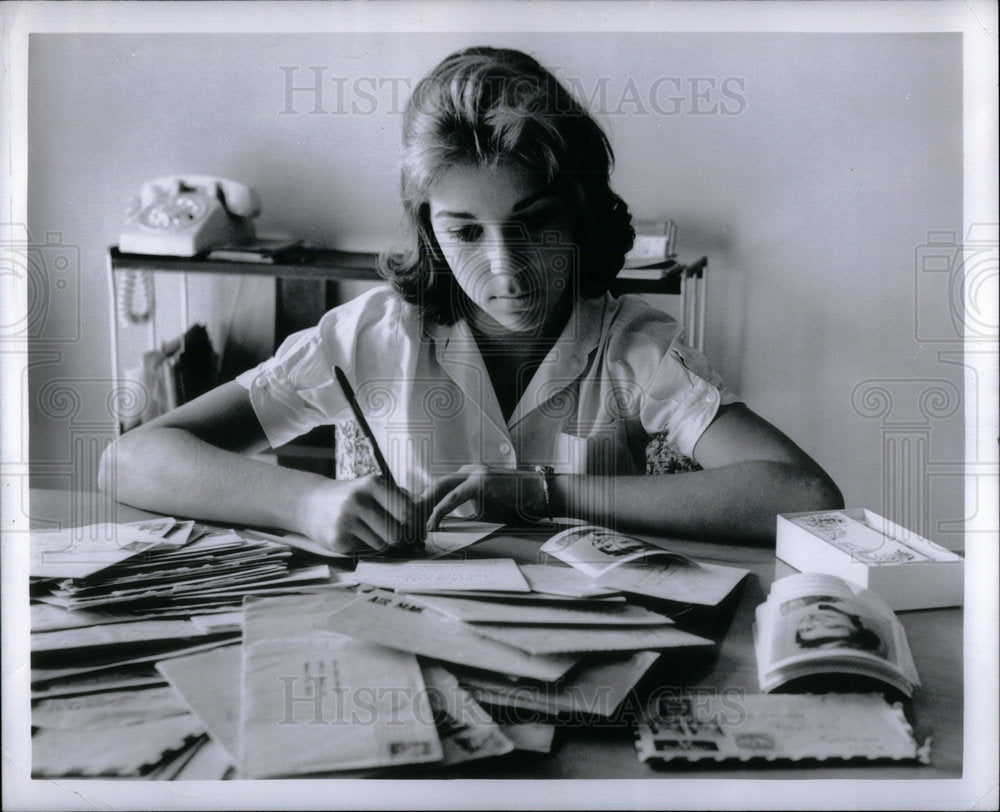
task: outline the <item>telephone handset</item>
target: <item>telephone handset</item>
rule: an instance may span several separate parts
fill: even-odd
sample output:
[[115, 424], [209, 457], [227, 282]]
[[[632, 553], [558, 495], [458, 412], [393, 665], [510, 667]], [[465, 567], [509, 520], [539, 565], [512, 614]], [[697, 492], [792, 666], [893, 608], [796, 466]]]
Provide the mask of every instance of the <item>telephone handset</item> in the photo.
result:
[[165, 255], [191, 257], [218, 245], [233, 245], [253, 241], [255, 235], [252, 219], [262, 211], [259, 196], [253, 188], [241, 183], [211, 176], [185, 175], [164, 177], [145, 183], [142, 187], [138, 204], [130, 213], [119, 241], [119, 249], [125, 253]]

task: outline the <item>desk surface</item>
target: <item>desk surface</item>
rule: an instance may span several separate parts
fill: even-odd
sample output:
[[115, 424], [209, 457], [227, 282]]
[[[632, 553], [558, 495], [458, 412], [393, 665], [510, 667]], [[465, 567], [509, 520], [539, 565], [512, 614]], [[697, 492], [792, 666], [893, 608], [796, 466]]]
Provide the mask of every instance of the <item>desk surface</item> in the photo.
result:
[[[419, 772], [392, 773], [395, 778], [644, 778], [655, 777], [804, 779], [821, 778], [858, 779], [925, 779], [958, 778], [962, 777], [963, 695], [962, 609], [944, 609], [900, 613], [922, 683], [907, 711], [920, 741], [932, 733], [931, 765], [857, 765], [834, 767], [763, 767], [755, 769], [712, 768], [653, 770], [638, 762], [630, 727], [560, 727], [551, 755], [518, 751], [503, 757], [472, 762], [447, 769], [421, 767]], [[771, 549], [689, 541], [670, 543], [679, 552], [702, 561], [738, 565], [751, 571], [732, 610], [722, 619], [721, 642], [713, 659], [694, 668], [678, 669], [677, 685], [697, 690], [758, 692], [752, 635], [753, 609], [765, 599], [772, 581], [794, 571], [776, 560]], [[33, 490], [29, 514], [34, 525], [81, 524], [97, 521], [132, 521], [150, 515], [129, 507], [104, 503], [99, 495], [49, 490]], [[546, 556], [538, 551], [548, 532], [534, 537], [500, 533], [462, 552], [470, 556], [485, 557], [510, 556], [521, 562], [537, 562]], [[673, 682], [669, 668], [664, 673], [665, 684]]]

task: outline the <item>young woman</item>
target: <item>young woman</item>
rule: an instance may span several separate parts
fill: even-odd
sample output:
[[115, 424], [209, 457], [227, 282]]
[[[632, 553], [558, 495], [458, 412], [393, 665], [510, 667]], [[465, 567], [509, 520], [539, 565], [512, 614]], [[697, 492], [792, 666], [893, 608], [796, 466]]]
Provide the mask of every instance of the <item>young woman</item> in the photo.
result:
[[[505, 521], [567, 516], [636, 531], [687, 536], [765, 539], [773, 536], [776, 512], [841, 507], [841, 494], [823, 470], [783, 434], [738, 402], [698, 353], [681, 343], [679, 324], [635, 297], [613, 298], [607, 291], [634, 239], [628, 209], [608, 184], [614, 154], [604, 133], [575, 99], [531, 57], [515, 51], [477, 48], [451, 55], [416, 87], [404, 117], [402, 197], [411, 232], [407, 249], [386, 259], [390, 282], [327, 313], [318, 326], [288, 338], [273, 358], [230, 383], [122, 436], [102, 460], [102, 482], [124, 502], [161, 512], [299, 531], [339, 551], [402, 549], [456, 508]], [[351, 416], [332, 370], [344, 368], [399, 487], [376, 475], [346, 482], [256, 462], [240, 453], [286, 442], [310, 429]], [[652, 435], [664, 437], [703, 469], [669, 475], [645, 475], [645, 448]]]

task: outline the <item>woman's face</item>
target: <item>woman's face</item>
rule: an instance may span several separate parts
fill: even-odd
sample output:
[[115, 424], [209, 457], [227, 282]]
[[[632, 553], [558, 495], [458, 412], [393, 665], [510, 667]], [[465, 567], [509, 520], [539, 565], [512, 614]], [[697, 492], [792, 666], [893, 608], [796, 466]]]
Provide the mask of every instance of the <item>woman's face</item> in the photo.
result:
[[816, 609], [801, 618], [797, 626], [797, 634], [800, 639], [805, 641], [818, 639], [847, 638], [855, 631], [855, 627], [850, 618], [843, 613], [828, 609]]
[[436, 240], [456, 280], [475, 307], [469, 317], [474, 328], [491, 335], [518, 334], [549, 335], [562, 327], [558, 317], [578, 261], [573, 243], [574, 217], [570, 206], [541, 181], [513, 167], [502, 165], [495, 169], [459, 163], [447, 170], [431, 190], [429, 200], [430, 220]]

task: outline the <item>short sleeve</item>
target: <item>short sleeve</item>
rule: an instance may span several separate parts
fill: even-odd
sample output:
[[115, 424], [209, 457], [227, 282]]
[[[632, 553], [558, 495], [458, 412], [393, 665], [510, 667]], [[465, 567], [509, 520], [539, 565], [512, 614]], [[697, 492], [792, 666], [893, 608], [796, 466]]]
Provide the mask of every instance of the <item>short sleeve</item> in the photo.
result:
[[326, 360], [323, 331], [317, 326], [289, 336], [281, 345], [273, 357], [237, 377], [236, 381], [248, 391], [253, 409], [272, 447], [278, 447], [322, 424], [333, 422], [336, 412], [346, 406], [335, 381], [330, 364]]
[[283, 342], [273, 357], [235, 379], [248, 391], [253, 409], [272, 447], [280, 446], [320, 425], [330, 424], [350, 415], [349, 407], [335, 379], [334, 366], [342, 366], [349, 378], [366, 377], [382, 355], [395, 355], [390, 345], [398, 339], [401, 313], [398, 300], [387, 286], [379, 286], [326, 313], [317, 326], [295, 333]]
[[677, 337], [670, 343], [646, 388], [640, 414], [644, 428], [651, 434], [666, 430], [670, 441], [686, 456], [693, 457], [695, 444], [715, 417], [720, 406], [737, 401], [736, 395], [723, 384], [721, 378], [713, 371], [704, 355], [686, 344], [681, 338]]
[[726, 386], [702, 353], [687, 345], [681, 337], [681, 326], [668, 315], [643, 303], [624, 302], [615, 329], [619, 349], [615, 353], [620, 360], [622, 368], [627, 370], [639, 396], [638, 411], [643, 428], [648, 435], [667, 432], [667, 438], [684, 456], [693, 457], [694, 447], [704, 431], [715, 417], [720, 406], [738, 401], [738, 397]]

